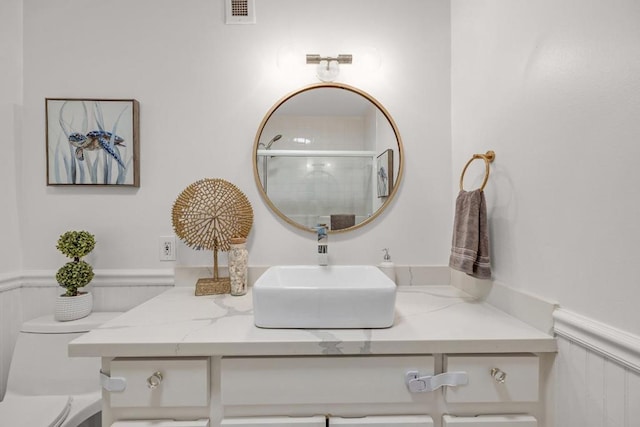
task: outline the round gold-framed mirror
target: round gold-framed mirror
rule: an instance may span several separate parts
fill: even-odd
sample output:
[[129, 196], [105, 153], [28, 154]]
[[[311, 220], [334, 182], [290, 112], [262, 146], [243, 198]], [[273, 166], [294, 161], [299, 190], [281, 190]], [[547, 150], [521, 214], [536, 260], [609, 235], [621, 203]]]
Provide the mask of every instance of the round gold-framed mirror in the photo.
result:
[[254, 141], [253, 158], [254, 177], [260, 193], [267, 204], [281, 219], [300, 229], [312, 231], [317, 224], [326, 224], [330, 233], [350, 231], [362, 227], [377, 218], [392, 201], [402, 180], [404, 154], [402, 141], [397, 126], [388, 111], [373, 97], [360, 89], [340, 83], [320, 83], [304, 87], [281, 98], [266, 114], [259, 127]]

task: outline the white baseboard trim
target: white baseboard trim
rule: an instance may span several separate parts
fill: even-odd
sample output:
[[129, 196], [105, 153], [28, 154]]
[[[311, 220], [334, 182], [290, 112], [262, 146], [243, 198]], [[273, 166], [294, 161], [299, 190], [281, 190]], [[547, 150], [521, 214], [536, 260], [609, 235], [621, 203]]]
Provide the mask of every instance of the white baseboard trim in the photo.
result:
[[617, 363], [640, 374], [640, 337], [626, 332], [584, 316], [572, 312], [564, 309], [557, 309], [554, 313], [554, 332], [559, 336], [576, 343]]

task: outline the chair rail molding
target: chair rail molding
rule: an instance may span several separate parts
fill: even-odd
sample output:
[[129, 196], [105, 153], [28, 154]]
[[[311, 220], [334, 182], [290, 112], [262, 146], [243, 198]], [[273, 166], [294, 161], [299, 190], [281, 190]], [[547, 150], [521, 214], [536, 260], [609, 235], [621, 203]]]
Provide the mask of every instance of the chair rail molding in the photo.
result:
[[[120, 270], [115, 269], [113, 270], [94, 270], [95, 276], [91, 282], [91, 286], [96, 287], [139, 286], [174, 286], [174, 269], [168, 269], [157, 270], [147, 269], [142, 269]], [[43, 270], [28, 270], [21, 273], [20, 277], [23, 287], [35, 287], [52, 286], [57, 285], [55, 278], [55, 271]]]
[[0, 274], [0, 293], [12, 290], [21, 287], [22, 283], [22, 279], [20, 274], [16, 273], [10, 274]]
[[618, 363], [623, 366], [640, 374], [640, 337], [621, 330], [562, 308], [554, 310], [554, 333], [566, 339], [579, 344], [588, 349]]

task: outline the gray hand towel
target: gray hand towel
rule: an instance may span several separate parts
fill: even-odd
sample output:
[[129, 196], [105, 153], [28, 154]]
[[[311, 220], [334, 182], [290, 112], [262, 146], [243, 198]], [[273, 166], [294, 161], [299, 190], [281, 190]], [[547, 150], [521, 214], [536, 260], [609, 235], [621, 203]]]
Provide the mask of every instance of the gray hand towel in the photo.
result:
[[491, 279], [491, 273], [489, 246], [489, 240], [487, 222], [486, 203], [483, 191], [478, 189], [470, 192], [462, 190], [457, 197], [456, 203], [452, 244], [449, 266], [476, 278], [483, 279]]

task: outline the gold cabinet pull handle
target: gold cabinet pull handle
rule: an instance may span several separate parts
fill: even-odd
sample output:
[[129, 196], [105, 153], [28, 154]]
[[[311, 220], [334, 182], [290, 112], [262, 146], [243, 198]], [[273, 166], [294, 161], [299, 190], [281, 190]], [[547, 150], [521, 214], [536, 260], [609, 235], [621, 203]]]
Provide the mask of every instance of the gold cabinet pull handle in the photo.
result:
[[148, 379], [147, 377], [147, 387], [150, 389], [154, 389], [158, 387], [161, 383], [163, 379], [163, 376], [161, 372], [157, 371], [156, 372], [152, 374]]
[[507, 374], [503, 371], [497, 368], [492, 368], [490, 372], [492, 376], [497, 383], [504, 384], [506, 380]]

